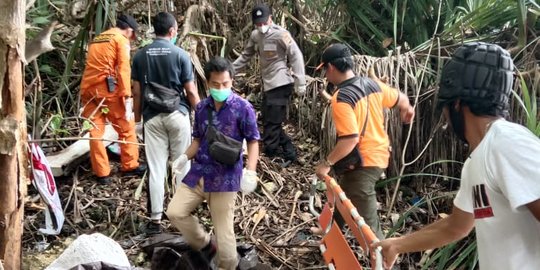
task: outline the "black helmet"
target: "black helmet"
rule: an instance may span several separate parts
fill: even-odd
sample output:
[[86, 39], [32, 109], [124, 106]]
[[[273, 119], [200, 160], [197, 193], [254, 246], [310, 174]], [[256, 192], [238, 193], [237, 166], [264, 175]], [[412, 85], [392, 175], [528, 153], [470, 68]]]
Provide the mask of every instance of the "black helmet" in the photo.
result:
[[437, 100], [437, 108], [440, 109], [447, 104], [458, 99], [461, 100], [470, 106], [477, 105], [486, 108], [492, 108], [499, 112], [503, 112], [507, 109], [509, 98], [513, 83], [513, 62], [509, 53], [498, 45], [479, 42], [465, 44], [457, 49], [449, 62], [443, 67]]

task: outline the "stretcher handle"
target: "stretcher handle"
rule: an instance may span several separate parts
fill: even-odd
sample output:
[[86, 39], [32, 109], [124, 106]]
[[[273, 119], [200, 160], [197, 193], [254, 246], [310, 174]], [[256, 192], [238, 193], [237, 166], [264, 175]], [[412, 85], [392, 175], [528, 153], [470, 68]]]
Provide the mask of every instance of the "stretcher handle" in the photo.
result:
[[[364, 239], [357, 239], [357, 241], [368, 240], [369, 244], [379, 242], [379, 240], [369, 226], [363, 221], [358, 224], [357, 224]], [[309, 204], [309, 210], [314, 216], [319, 217], [320, 213], [315, 210], [314, 205], [314, 200], [318, 178], [315, 174], [310, 177], [311, 183], [310, 189]], [[331, 193], [335, 194], [332, 197], [342, 200], [346, 199], [346, 195], [341, 197], [337, 195], [336, 187], [341, 190], [335, 179], [328, 175], [325, 175], [323, 181], [324, 179], [327, 189], [327, 193]], [[382, 248], [378, 247], [373, 250], [367, 250], [368, 254], [374, 253], [374, 260], [372, 260], [372, 264], [374, 264], [372, 269], [377, 270], [383, 270]], [[351, 204], [348, 206], [350, 211], [357, 211], [355, 207]]]

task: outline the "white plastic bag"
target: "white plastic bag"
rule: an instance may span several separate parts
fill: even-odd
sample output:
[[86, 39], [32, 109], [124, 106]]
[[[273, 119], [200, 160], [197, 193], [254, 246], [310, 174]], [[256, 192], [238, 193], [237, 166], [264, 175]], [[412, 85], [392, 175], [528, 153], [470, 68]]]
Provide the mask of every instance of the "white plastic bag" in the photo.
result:
[[45, 234], [54, 235], [58, 235], [62, 228], [65, 218], [55, 181], [49, 163], [40, 147], [34, 143], [30, 143], [31, 150], [32, 172], [33, 173], [32, 182], [40, 194], [47, 207], [45, 209], [45, 228], [40, 228], [38, 232]]
[[70, 269], [78, 265], [95, 262], [102, 262], [121, 267], [130, 267], [130, 264], [124, 251], [119, 244], [112, 239], [100, 233], [96, 233], [89, 235], [81, 235], [51, 264], [44, 270], [63, 270]]

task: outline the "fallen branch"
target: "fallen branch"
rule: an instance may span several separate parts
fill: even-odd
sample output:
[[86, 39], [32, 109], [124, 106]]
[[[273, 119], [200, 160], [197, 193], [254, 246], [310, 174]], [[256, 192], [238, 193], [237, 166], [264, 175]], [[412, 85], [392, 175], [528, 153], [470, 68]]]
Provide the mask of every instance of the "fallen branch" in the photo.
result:
[[114, 140], [102, 138], [97, 138], [77, 137], [66, 137], [64, 138], [51, 138], [35, 140], [28, 140], [28, 143], [33, 143], [54, 142], [64, 141], [85, 140], [90, 140], [105, 141], [123, 144], [132, 144], [141, 146], [145, 146], [145, 143], [131, 142], [119, 140]]
[[250, 236], [252, 236], [257, 226], [261, 220], [265, 217], [267, 212], [265, 207], [261, 207], [258, 212], [254, 217], [254, 225], [250, 234]]
[[297, 269], [296, 267], [289, 262], [278, 255], [276, 253], [273, 248], [269, 245], [263, 240], [259, 239], [255, 239], [252, 235], [251, 240], [259, 249], [278, 261], [283, 265], [287, 266], [291, 269]]
[[269, 243], [271, 245], [276, 242], [282, 237], [290, 232], [315, 220], [316, 219], [315, 217], [311, 218], [311, 219], [301, 223], [287, 230], [277, 237], [273, 238], [275, 239]]
[[287, 228], [290, 228], [292, 223], [298, 201], [299, 197], [302, 195], [302, 191], [299, 191], [299, 190], [295, 193], [293, 205], [289, 219], [289, 222]]
[[264, 184], [261, 184], [261, 190], [266, 197], [270, 200], [271, 204], [278, 208], [280, 207], [280, 205], [277, 199], [272, 195], [270, 190], [268, 190]]
[[[81, 215], [79, 207], [78, 190], [77, 192], [78, 180], [78, 169], [77, 169], [74, 175], [73, 180], [73, 186], [72, 188], [74, 192], [73, 193], [73, 211], [74, 223], [79, 223], [81, 220]], [[65, 207], [67, 207], [68, 204], [67, 203]]]
[[143, 193], [143, 188], [145, 184], [146, 172], [145, 173], [141, 179], [137, 188], [134, 194], [134, 200], [139, 201], [139, 200], [141, 197], [142, 191]]

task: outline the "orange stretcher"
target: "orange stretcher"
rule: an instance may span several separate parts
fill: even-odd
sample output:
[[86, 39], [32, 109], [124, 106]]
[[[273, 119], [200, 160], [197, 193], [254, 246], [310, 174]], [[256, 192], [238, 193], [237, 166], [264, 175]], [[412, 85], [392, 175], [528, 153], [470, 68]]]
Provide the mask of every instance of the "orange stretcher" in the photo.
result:
[[363, 269], [358, 259], [348, 243], [340, 228], [333, 218], [334, 211], [337, 209], [341, 215], [358, 242], [362, 250], [370, 259], [371, 265], [371, 269], [382, 270], [382, 256], [380, 247], [374, 250], [370, 249], [371, 244], [379, 240], [352, 204], [336, 181], [331, 176], [325, 176], [324, 180], [326, 185], [327, 200], [320, 215], [314, 208], [313, 204], [316, 186], [318, 178], [313, 175], [309, 204], [310, 210], [314, 215], [318, 217], [319, 224], [323, 232], [323, 236], [319, 247], [326, 264], [330, 270], [336, 269], [339, 270], [359, 270]]

